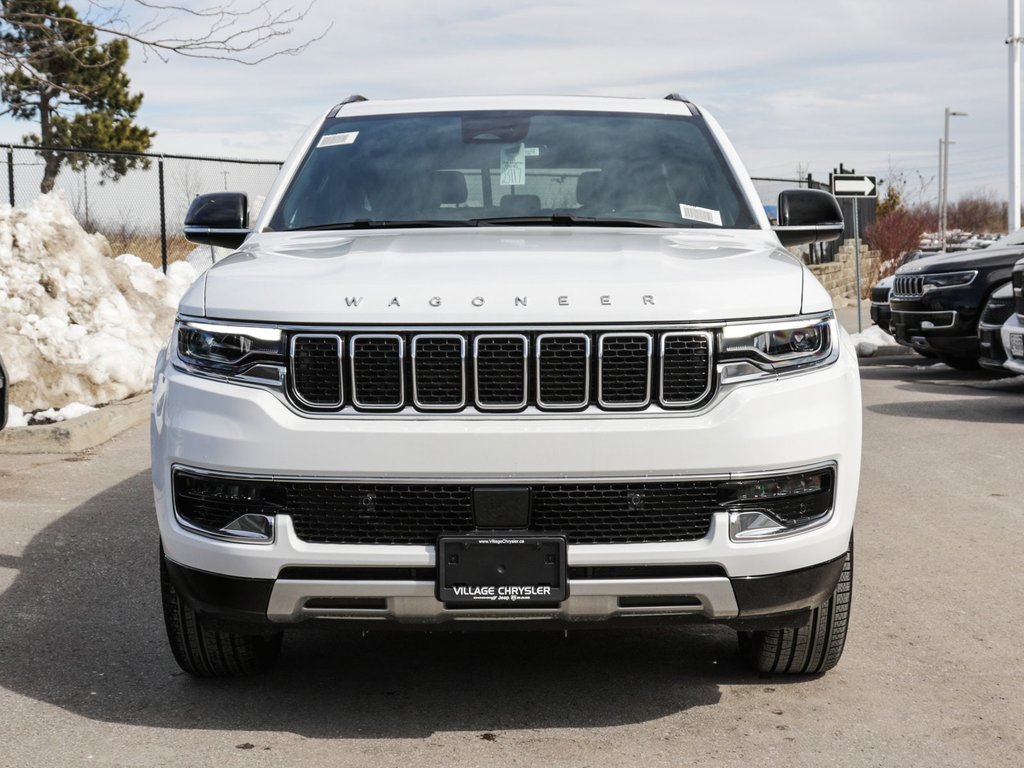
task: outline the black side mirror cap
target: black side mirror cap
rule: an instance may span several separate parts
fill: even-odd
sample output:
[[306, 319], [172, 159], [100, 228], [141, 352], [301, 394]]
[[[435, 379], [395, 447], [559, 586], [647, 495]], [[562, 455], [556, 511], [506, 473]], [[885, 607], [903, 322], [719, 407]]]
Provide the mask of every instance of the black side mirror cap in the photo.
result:
[[2, 358], [0, 358], [0, 431], [6, 426], [8, 414], [8, 379], [6, 370], [4, 366]]
[[186, 238], [191, 242], [231, 248], [238, 248], [249, 234], [247, 197], [245, 193], [235, 192], [220, 192], [200, 195], [193, 200], [186, 214], [183, 228]]
[[778, 225], [773, 228], [783, 246], [792, 246], [836, 240], [842, 236], [844, 229], [844, 222], [841, 208], [832, 194], [821, 190], [803, 189], [782, 190], [778, 199]]

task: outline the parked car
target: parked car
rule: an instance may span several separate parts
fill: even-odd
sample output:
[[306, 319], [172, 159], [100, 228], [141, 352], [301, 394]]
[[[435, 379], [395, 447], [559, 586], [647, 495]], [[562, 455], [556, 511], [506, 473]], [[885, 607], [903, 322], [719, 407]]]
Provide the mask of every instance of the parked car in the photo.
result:
[[1005, 369], [1004, 365], [1007, 358], [1001, 338], [1001, 331], [1004, 324], [1014, 312], [1014, 299], [1011, 283], [1006, 283], [995, 290], [987, 302], [981, 314], [978, 329], [980, 351], [979, 364], [984, 368], [1004, 373]]
[[1024, 254], [1024, 229], [997, 244], [982, 249], [960, 253], [937, 254], [902, 265], [897, 271], [890, 296], [891, 328], [897, 342], [922, 351], [930, 350], [951, 367], [963, 369], [978, 368], [981, 354], [978, 326], [982, 310], [995, 291], [1009, 281], [1013, 266]]
[[889, 297], [894, 279], [893, 274], [882, 278], [871, 287], [870, 294], [870, 316], [873, 322], [888, 333], [892, 314], [889, 305]]
[[1005, 322], [1001, 331], [1001, 340], [1007, 359], [1004, 364], [1005, 368], [1015, 373], [1024, 374], [1024, 259], [1016, 264], [1012, 274], [1011, 284], [1014, 301], [1014, 312]]
[[673, 95], [664, 100], [553, 96], [369, 101], [357, 96], [333, 107], [301, 138], [250, 228], [245, 195], [223, 192], [197, 197], [185, 218], [188, 238], [239, 250], [211, 266], [183, 296], [172, 338], [157, 361], [152, 410], [152, 475], [160, 534], [164, 618], [171, 649], [182, 670], [199, 677], [249, 674], [267, 668], [278, 655], [283, 630], [316, 619], [354, 628], [461, 626], [577, 627], [704, 620], [736, 629], [743, 658], [757, 672], [807, 675], [833, 668], [844, 648], [852, 592], [853, 532], [861, 452], [861, 404], [856, 350], [835, 317], [830, 297], [806, 266], [783, 246], [835, 239], [844, 227], [838, 201], [822, 190], [785, 190], [778, 199], [779, 226], [771, 228], [748, 175], [718, 124], [699, 106]]
[[7, 373], [1, 356], [0, 358], [0, 430], [6, 426], [8, 415], [8, 384]]

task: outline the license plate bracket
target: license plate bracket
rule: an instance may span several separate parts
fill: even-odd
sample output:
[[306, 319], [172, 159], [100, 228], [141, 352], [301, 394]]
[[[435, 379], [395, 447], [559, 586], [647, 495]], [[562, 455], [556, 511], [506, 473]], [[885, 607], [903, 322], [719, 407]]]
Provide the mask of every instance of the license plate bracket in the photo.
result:
[[436, 596], [439, 601], [454, 607], [479, 607], [524, 608], [558, 604], [568, 597], [566, 573], [566, 542], [563, 536], [527, 536], [515, 534], [478, 534], [465, 536], [443, 536], [438, 539]]

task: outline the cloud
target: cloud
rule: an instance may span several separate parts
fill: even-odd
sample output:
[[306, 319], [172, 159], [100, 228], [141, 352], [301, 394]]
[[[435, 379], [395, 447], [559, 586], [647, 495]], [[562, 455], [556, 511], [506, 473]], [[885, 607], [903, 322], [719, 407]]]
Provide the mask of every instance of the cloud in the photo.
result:
[[[264, 158], [283, 158], [309, 122], [352, 92], [375, 98], [507, 93], [572, 93], [660, 97], [675, 90], [709, 107], [722, 123], [753, 172], [808, 164], [822, 178], [840, 162], [882, 175], [890, 161], [932, 175], [946, 105], [971, 114], [956, 121], [951, 159], [951, 196], [982, 186], [1004, 193], [1006, 172], [1006, 4], [970, 4], [955, 0], [835, 0], [829, 4], [804, 0], [736, 0], [719, 4], [654, 0], [554, 0], [550, 2], [455, 0], [348, 0], [343, 3], [320, 0], [296, 31], [299, 40], [334, 24], [327, 36], [296, 57], [282, 56], [252, 67], [217, 61], [173, 59], [167, 65], [134, 52], [128, 68], [135, 87], [146, 93], [140, 121], [157, 131], [156, 148], [166, 152], [251, 154]], [[0, 138], [18, 138], [28, 127], [2, 120]]]

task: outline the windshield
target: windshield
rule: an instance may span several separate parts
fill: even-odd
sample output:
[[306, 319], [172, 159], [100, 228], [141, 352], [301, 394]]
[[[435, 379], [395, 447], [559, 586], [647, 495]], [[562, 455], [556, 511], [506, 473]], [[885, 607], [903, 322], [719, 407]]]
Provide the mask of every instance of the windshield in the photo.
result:
[[726, 161], [701, 118], [623, 113], [513, 111], [394, 115], [328, 119], [301, 165], [270, 221], [270, 230], [369, 228], [392, 226], [459, 226], [561, 224], [733, 228], [757, 228], [756, 221]]

